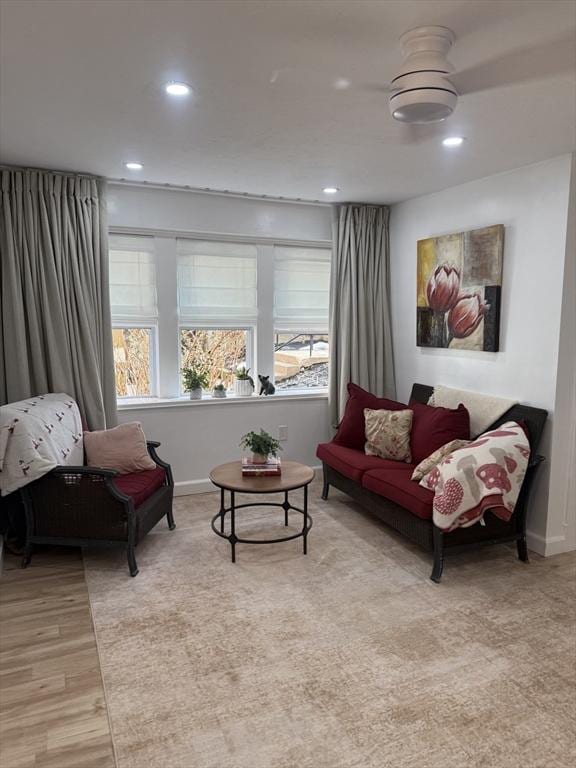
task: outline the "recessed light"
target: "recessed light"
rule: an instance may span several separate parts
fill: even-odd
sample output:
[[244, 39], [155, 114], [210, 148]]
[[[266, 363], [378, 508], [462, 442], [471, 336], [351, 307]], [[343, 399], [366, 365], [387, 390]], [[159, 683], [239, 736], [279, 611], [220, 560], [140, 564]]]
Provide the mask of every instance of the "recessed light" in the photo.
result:
[[333, 80], [333, 88], [337, 90], [344, 90], [349, 89], [351, 85], [351, 81], [346, 78], [341, 77]]
[[450, 147], [454, 147], [461, 146], [465, 140], [464, 137], [456, 136], [450, 137], [445, 138], [442, 142], [443, 146]]
[[338, 193], [340, 191], [339, 188], [335, 187], [329, 187], [331, 186], [323, 188], [323, 192], [326, 194], [330, 195]]
[[189, 95], [191, 91], [191, 87], [185, 83], [172, 81], [165, 85], [165, 91], [169, 94], [175, 96], [184, 96]]
[[130, 170], [136, 170], [134, 171], [142, 170], [143, 168], [143, 164], [139, 162], [134, 161], [130, 161], [125, 163], [124, 162], [125, 167]]

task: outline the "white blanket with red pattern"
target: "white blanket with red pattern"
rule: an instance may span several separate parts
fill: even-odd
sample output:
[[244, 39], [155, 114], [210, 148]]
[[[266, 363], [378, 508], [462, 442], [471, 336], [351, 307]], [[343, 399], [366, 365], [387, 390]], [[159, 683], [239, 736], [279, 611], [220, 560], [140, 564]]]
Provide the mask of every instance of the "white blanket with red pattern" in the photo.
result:
[[4, 496], [42, 476], [59, 465], [83, 465], [83, 433], [80, 413], [76, 403], [68, 394], [46, 394], [0, 407], [0, 493]]
[[471, 443], [447, 456], [420, 481], [420, 485], [434, 491], [433, 512], [433, 523], [445, 532], [460, 527], [468, 527], [482, 519], [484, 512], [490, 509], [496, 516], [507, 521], [512, 515], [526, 471], [530, 454], [530, 446], [526, 434], [520, 425], [515, 422], [507, 422], [494, 430], [484, 433]]

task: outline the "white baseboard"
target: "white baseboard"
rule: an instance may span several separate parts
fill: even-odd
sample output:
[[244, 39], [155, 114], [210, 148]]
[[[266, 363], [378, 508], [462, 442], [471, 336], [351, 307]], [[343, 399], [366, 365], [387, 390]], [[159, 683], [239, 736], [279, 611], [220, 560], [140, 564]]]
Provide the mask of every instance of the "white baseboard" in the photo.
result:
[[[204, 479], [176, 482], [174, 489], [174, 496], [183, 496], [217, 491], [217, 489], [211, 482], [208, 477]], [[321, 465], [317, 465], [310, 467], [318, 474], [322, 469]]]
[[212, 492], [217, 490], [208, 478], [196, 480], [179, 482], [175, 482], [174, 493], [175, 496], [183, 496], [201, 493]]
[[541, 555], [546, 557], [570, 551], [574, 549], [566, 537], [562, 535], [550, 537], [546, 537], [527, 530], [527, 543], [529, 549]]

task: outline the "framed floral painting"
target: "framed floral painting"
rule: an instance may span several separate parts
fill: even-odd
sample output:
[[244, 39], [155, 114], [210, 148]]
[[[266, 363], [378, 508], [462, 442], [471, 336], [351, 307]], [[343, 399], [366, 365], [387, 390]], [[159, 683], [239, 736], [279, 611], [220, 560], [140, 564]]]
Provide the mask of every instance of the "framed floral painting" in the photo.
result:
[[499, 348], [499, 336], [504, 225], [495, 226], [420, 240], [417, 244], [417, 345], [424, 347], [436, 347], [496, 352]]

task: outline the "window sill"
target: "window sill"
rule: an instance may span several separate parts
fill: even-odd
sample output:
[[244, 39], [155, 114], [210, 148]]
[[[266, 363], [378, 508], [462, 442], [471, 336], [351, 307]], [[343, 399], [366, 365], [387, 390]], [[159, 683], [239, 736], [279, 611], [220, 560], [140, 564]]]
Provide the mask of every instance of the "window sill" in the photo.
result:
[[225, 398], [214, 398], [210, 395], [206, 395], [200, 400], [192, 400], [188, 397], [166, 398], [128, 398], [117, 401], [117, 411], [134, 410], [145, 410], [158, 408], [220, 406], [255, 404], [255, 403], [268, 404], [276, 402], [284, 402], [308, 400], [328, 400], [328, 389], [320, 389], [318, 390], [303, 390], [267, 396], [253, 395], [249, 397], [239, 397], [231, 394]]

